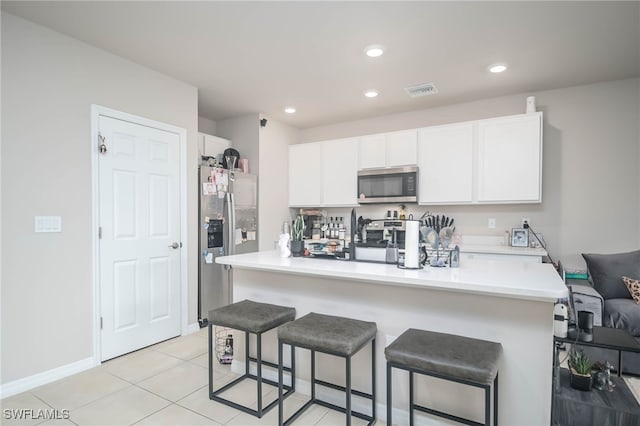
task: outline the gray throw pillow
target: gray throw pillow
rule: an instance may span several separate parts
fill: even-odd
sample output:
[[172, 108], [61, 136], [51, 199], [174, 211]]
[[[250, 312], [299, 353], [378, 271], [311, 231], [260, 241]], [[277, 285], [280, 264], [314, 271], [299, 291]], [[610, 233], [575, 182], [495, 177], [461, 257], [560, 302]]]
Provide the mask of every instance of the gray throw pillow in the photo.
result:
[[595, 288], [602, 296], [605, 300], [610, 299], [619, 298], [630, 299], [631, 295], [628, 289], [622, 281], [622, 276], [630, 276], [635, 277], [640, 276], [640, 250], [631, 252], [612, 254], [581, 254], [587, 263], [587, 267]]

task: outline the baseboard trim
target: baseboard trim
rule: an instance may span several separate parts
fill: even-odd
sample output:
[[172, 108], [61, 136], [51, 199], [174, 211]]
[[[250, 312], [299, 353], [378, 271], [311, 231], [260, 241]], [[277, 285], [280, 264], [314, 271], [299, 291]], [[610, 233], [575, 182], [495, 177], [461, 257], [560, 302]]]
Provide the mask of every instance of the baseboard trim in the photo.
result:
[[52, 382], [92, 368], [98, 365], [93, 356], [78, 361], [30, 376], [0, 385], [0, 398], [5, 398]]

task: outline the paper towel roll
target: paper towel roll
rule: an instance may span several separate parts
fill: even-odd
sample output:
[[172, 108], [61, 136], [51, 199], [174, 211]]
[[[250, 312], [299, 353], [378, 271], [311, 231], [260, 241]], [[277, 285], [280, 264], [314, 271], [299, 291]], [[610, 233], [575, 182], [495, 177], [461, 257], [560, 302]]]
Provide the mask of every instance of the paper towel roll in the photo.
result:
[[405, 257], [404, 264], [405, 268], [420, 268], [419, 238], [420, 222], [415, 220], [407, 220], [405, 226]]

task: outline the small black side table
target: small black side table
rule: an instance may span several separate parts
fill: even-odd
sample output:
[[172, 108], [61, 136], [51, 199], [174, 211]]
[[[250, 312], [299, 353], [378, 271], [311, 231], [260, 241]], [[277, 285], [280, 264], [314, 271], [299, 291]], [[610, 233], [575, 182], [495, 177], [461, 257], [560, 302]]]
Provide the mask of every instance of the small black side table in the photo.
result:
[[577, 341], [574, 339], [554, 337], [554, 362], [557, 362], [557, 343], [561, 342], [579, 345], [597, 347], [614, 350], [618, 350], [618, 377], [620, 377], [622, 369], [622, 360], [621, 356], [622, 352], [636, 352], [640, 353], [640, 343], [625, 330], [606, 327], [593, 327], [593, 338], [592, 342], [587, 342]]
[[640, 406], [622, 378], [612, 380], [616, 386], [613, 392], [593, 390], [589, 392], [582, 392], [569, 387], [568, 370], [559, 368], [558, 361], [558, 344], [562, 342], [571, 344], [604, 348], [618, 351], [618, 378], [622, 372], [621, 356], [622, 352], [640, 352], [640, 345], [626, 330], [604, 327], [593, 327], [593, 342], [584, 342], [573, 339], [554, 337], [552, 404], [552, 425], [558, 424], [593, 425], [640, 426]]

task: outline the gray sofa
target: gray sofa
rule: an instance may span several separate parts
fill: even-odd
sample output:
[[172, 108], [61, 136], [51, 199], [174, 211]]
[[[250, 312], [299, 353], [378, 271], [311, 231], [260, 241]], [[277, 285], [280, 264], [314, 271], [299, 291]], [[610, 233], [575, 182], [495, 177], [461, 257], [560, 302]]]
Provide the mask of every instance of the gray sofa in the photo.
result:
[[[611, 254], [583, 254], [588, 273], [588, 280], [580, 280], [567, 278], [566, 282], [572, 292], [575, 311], [586, 310], [594, 313], [594, 325], [624, 329], [640, 342], [640, 304], [636, 303], [622, 280], [622, 276], [627, 276], [634, 279], [640, 278], [640, 249], [634, 252]], [[640, 353], [622, 353], [623, 372], [640, 376]], [[585, 348], [592, 361], [602, 361], [607, 360], [612, 363], [617, 371], [617, 353], [613, 351], [595, 348]]]

